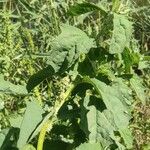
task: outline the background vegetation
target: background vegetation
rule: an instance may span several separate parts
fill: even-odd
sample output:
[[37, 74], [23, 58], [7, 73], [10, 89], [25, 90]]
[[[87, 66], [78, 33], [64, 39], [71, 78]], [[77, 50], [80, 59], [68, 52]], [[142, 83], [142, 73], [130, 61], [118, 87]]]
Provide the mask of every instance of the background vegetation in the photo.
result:
[[[104, 134], [105, 139], [112, 141], [108, 144], [108, 149], [125, 149], [150, 150], [150, 86], [150, 26], [150, 0], [123, 1], [113, 0], [31, 0], [0, 0], [0, 146], [2, 150], [13, 149], [33, 149], [37, 146], [39, 141], [38, 136], [40, 131], [39, 126], [44, 124], [43, 120], [55, 109], [57, 99], [61, 97], [72, 83], [77, 82], [77, 87], [73, 90], [68, 102], [64, 102], [58, 114], [58, 118], [54, 117], [54, 124], [48, 123], [49, 132], [46, 135], [43, 150], [53, 149], [52, 150], [62, 149], [66, 150], [77, 149], [105, 149], [106, 140], [100, 145], [83, 145], [80, 143], [91, 143], [89, 132], [93, 133], [93, 129], [87, 128], [84, 118], [87, 112], [92, 112], [94, 105], [98, 110], [103, 108], [104, 103], [97, 104], [99, 97], [91, 86], [95, 85], [96, 79], [105, 83], [110, 87], [102, 86], [109, 91], [111, 96], [113, 90], [112, 87], [117, 91], [114, 86], [110, 86], [113, 81], [117, 81], [121, 78], [132, 91], [132, 97], [130, 109], [131, 116], [128, 128], [132, 132], [133, 143], [130, 137], [123, 137], [117, 130], [115, 134], [115, 139]], [[62, 48], [68, 48], [74, 40], [78, 40], [77, 46], [83, 49], [82, 45], [90, 50], [88, 52], [81, 52], [77, 60], [71, 60], [72, 66], [67, 66], [52, 65], [51, 59], [59, 55], [60, 51], [56, 54], [54, 50], [60, 48], [54, 44], [60, 41], [66, 45]], [[129, 42], [124, 46], [120, 44], [118, 49], [114, 46], [115, 38], [123, 38], [123, 34], [114, 27], [114, 17], [121, 14], [124, 18], [123, 24], [127, 31], [126, 38], [129, 38]], [[74, 32], [79, 33], [80, 39], [73, 39]], [[84, 104], [85, 99], [94, 103]], [[66, 29], [62, 27], [65, 24], [71, 25]], [[90, 45], [93, 38], [96, 43]], [[73, 54], [67, 54], [70, 60]], [[121, 89], [126, 90], [124, 84]], [[79, 31], [71, 26], [79, 28]], [[86, 36], [81, 32], [81, 30], [85, 32]], [[59, 59], [64, 56], [60, 56], [55, 59]], [[51, 74], [54, 70], [57, 74]], [[25, 121], [27, 121], [25, 127], [23, 127]], [[76, 79], [76, 74], [80, 76]], [[102, 94], [101, 99], [105, 99]], [[120, 33], [122, 36], [117, 37]], [[114, 48], [117, 52], [113, 52]], [[65, 40], [68, 35], [69, 38]], [[86, 40], [81, 42], [84, 38]]]

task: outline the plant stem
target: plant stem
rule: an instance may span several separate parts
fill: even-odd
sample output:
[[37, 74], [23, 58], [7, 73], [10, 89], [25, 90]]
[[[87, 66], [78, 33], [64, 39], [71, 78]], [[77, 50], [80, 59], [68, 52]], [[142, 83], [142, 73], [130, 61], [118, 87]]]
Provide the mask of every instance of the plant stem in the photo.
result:
[[46, 133], [48, 128], [51, 130], [52, 126], [52, 122], [54, 122], [52, 120], [48, 120], [43, 126], [40, 132], [40, 133], [39, 137], [38, 142], [37, 150], [43, 150], [43, 145]]
[[46, 133], [49, 128], [49, 132], [51, 130], [57, 116], [58, 112], [62, 106], [68, 99], [68, 98], [70, 95], [75, 86], [75, 84], [71, 84], [67, 91], [65, 93], [61, 93], [60, 98], [61, 99], [57, 99], [55, 104], [54, 107], [54, 112], [53, 116], [49, 118], [43, 126], [40, 132], [40, 134], [38, 140], [37, 150], [43, 150], [43, 145]]

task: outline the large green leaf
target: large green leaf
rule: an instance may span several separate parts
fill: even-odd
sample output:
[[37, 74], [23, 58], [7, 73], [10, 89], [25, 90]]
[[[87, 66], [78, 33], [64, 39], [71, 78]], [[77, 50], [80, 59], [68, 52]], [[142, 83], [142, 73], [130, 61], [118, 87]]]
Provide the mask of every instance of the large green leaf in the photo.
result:
[[[85, 82], [86, 81], [93, 85], [96, 90], [103, 100], [107, 108], [107, 109], [111, 111], [115, 117], [115, 123], [120, 127], [127, 127], [127, 126], [129, 122], [130, 117], [130, 113], [127, 107], [124, 103], [126, 102], [126, 99], [131, 100], [130, 94], [128, 90], [127, 89], [123, 91], [122, 86], [121, 84], [117, 84], [114, 82], [113, 86], [106, 85], [106, 84], [94, 78], [90, 79], [91, 78], [85, 78]], [[119, 112], [119, 116], [118, 114]]]
[[[126, 148], [121, 144], [119, 142], [115, 136], [113, 132], [118, 130], [117, 126], [115, 125], [114, 118], [113, 114], [107, 109], [106, 109], [104, 105], [101, 101], [100, 99], [92, 98], [88, 95], [87, 95], [84, 100], [83, 105], [84, 107], [81, 108], [81, 127], [82, 129], [86, 134], [89, 140], [89, 142], [93, 143], [100, 142], [104, 150], [107, 146], [107, 148], [114, 144], [114, 140], [115, 141], [119, 148], [124, 149]], [[98, 105], [98, 101], [99, 99], [99, 103]], [[84, 113], [85, 112], [87, 113]]]
[[[97, 109], [97, 107], [88, 105], [89, 97], [86, 97], [84, 106], [88, 111], [87, 116], [86, 114], [87, 121], [87, 125], [84, 124], [84, 127], [88, 126], [88, 129], [90, 133], [87, 132], [90, 141], [94, 142], [98, 141], [102, 142], [103, 147], [110, 145], [115, 141], [118, 147], [125, 149], [123, 145], [118, 141], [114, 133], [116, 131], [120, 134], [124, 141], [127, 147], [128, 148], [132, 148], [132, 143], [133, 141], [131, 133], [129, 129], [128, 128], [130, 117], [130, 108], [129, 106], [131, 102], [130, 92], [128, 88], [121, 81], [117, 81], [111, 86], [107, 85], [99, 80], [95, 79], [86, 78], [85, 81], [93, 85], [96, 90], [100, 96], [99, 103], [101, 103], [100, 99], [102, 100], [106, 107], [104, 110]], [[86, 129], [83, 130], [86, 132]], [[85, 123], [85, 118], [84, 121]]]
[[94, 47], [94, 43], [93, 39], [89, 38], [83, 31], [75, 27], [64, 24], [61, 27], [61, 33], [52, 43], [52, 48], [50, 52], [49, 51], [49, 56], [47, 62], [47, 64], [52, 66], [56, 73], [57, 72], [63, 72], [74, 64], [81, 54], [85, 54], [89, 52], [90, 48]]
[[72, 16], [76, 16], [86, 13], [93, 11], [99, 11], [103, 13], [106, 13], [105, 10], [98, 6], [92, 3], [83, 2], [85, 3], [80, 3], [70, 7], [69, 12], [68, 10], [68, 14]]
[[7, 94], [18, 95], [27, 95], [28, 93], [27, 88], [26, 90], [26, 86], [21, 85], [17, 85], [10, 83], [12, 82], [6, 81], [5, 82], [3, 75], [0, 75], [0, 92]]
[[79, 146], [80, 147], [75, 148], [75, 150], [103, 150], [100, 144], [98, 143], [84, 143]]
[[27, 143], [28, 139], [31, 134], [35, 129], [38, 124], [39, 124], [42, 119], [42, 112], [43, 112], [41, 108], [36, 102], [32, 101], [27, 103], [27, 108], [23, 118], [21, 126], [20, 131], [18, 142], [17, 144], [18, 148], [23, 148], [23, 146]]
[[129, 46], [130, 38], [131, 40], [132, 30], [132, 24], [128, 19], [126, 16], [118, 14], [114, 14], [113, 25], [114, 26], [113, 29], [112, 38], [110, 42], [110, 46], [109, 51], [111, 54], [120, 53], [122, 53], [124, 49], [124, 48]]

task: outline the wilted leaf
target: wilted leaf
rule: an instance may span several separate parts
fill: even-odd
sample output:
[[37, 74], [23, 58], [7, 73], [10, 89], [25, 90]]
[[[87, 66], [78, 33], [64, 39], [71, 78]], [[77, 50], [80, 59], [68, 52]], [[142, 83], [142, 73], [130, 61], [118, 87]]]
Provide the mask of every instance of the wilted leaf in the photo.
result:
[[25, 113], [24, 116], [21, 126], [20, 131], [18, 142], [17, 144], [18, 148], [22, 148], [27, 142], [29, 137], [36, 127], [40, 122], [42, 119], [42, 110], [41, 108], [36, 102], [32, 101], [27, 103], [27, 108]]

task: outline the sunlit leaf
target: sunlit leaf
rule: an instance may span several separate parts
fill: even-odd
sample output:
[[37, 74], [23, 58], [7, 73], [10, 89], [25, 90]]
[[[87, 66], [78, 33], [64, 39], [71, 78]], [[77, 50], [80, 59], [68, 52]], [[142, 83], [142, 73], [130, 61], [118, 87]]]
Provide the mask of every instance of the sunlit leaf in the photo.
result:
[[27, 108], [23, 118], [21, 126], [20, 131], [18, 142], [17, 144], [18, 148], [22, 148], [27, 142], [29, 137], [36, 127], [40, 122], [42, 119], [42, 110], [41, 108], [36, 102], [32, 101], [27, 103]]
[[57, 72], [63, 72], [74, 64], [81, 54], [85, 54], [89, 52], [90, 48], [95, 47], [93, 39], [89, 38], [83, 31], [75, 27], [64, 24], [61, 27], [61, 33], [52, 43], [52, 48], [50, 52], [49, 51], [49, 56], [47, 62], [47, 64], [52, 66], [56, 73]]
[[142, 79], [137, 76], [134, 76], [134, 77], [130, 79], [130, 82], [131, 86], [135, 92], [138, 98], [140, 99], [143, 104], [145, 104], [146, 100], [146, 95], [145, 90], [147, 89], [143, 86], [143, 82]]
[[10, 83], [12, 82], [6, 81], [5, 81], [3, 76], [1, 74], [0, 77], [0, 92], [7, 94], [18, 95], [27, 95], [28, 93], [27, 88], [26, 90], [26, 86], [21, 85], [17, 85]]
[[82, 144], [78, 147], [73, 150], [93, 150], [91, 149], [96, 150], [103, 150], [100, 144], [98, 143], [84, 143]]
[[130, 22], [126, 16], [118, 14], [114, 14], [113, 25], [114, 26], [113, 29], [112, 38], [110, 42], [110, 46], [109, 51], [111, 54], [120, 53], [122, 53], [125, 47], [128, 47], [130, 42], [131, 36], [133, 31], [132, 30], [132, 22]]
[[19, 150], [36, 150], [32, 145], [28, 144], [26, 145], [21, 149]]
[[[91, 102], [91, 105], [93, 100], [88, 97], [84, 100], [84, 106], [86, 110], [87, 108], [87, 116], [86, 114], [87, 120], [87, 124], [89, 132], [89, 134], [86, 130], [86, 121], [84, 118], [84, 128], [83, 128], [88, 136], [90, 141], [94, 142], [99, 141], [105, 148], [108, 144], [109, 145], [113, 144], [113, 141], [115, 141], [119, 148], [125, 149], [121, 142], [120, 143], [115, 135], [115, 132], [118, 131], [122, 137], [128, 148], [132, 148], [133, 139], [130, 130], [128, 129], [129, 121], [131, 116], [130, 111], [131, 99], [130, 94], [131, 94], [128, 88], [120, 81], [117, 82], [112, 85], [114, 86], [109, 86], [102, 82], [96, 79], [93, 79], [85, 78], [85, 82], [92, 84], [100, 96], [99, 102], [101, 106], [93, 105], [89, 106], [88, 102], [92, 101]], [[102, 105], [106, 106], [102, 109]], [[101, 100], [102, 100], [104, 104], [103, 105], [102, 104]]]

